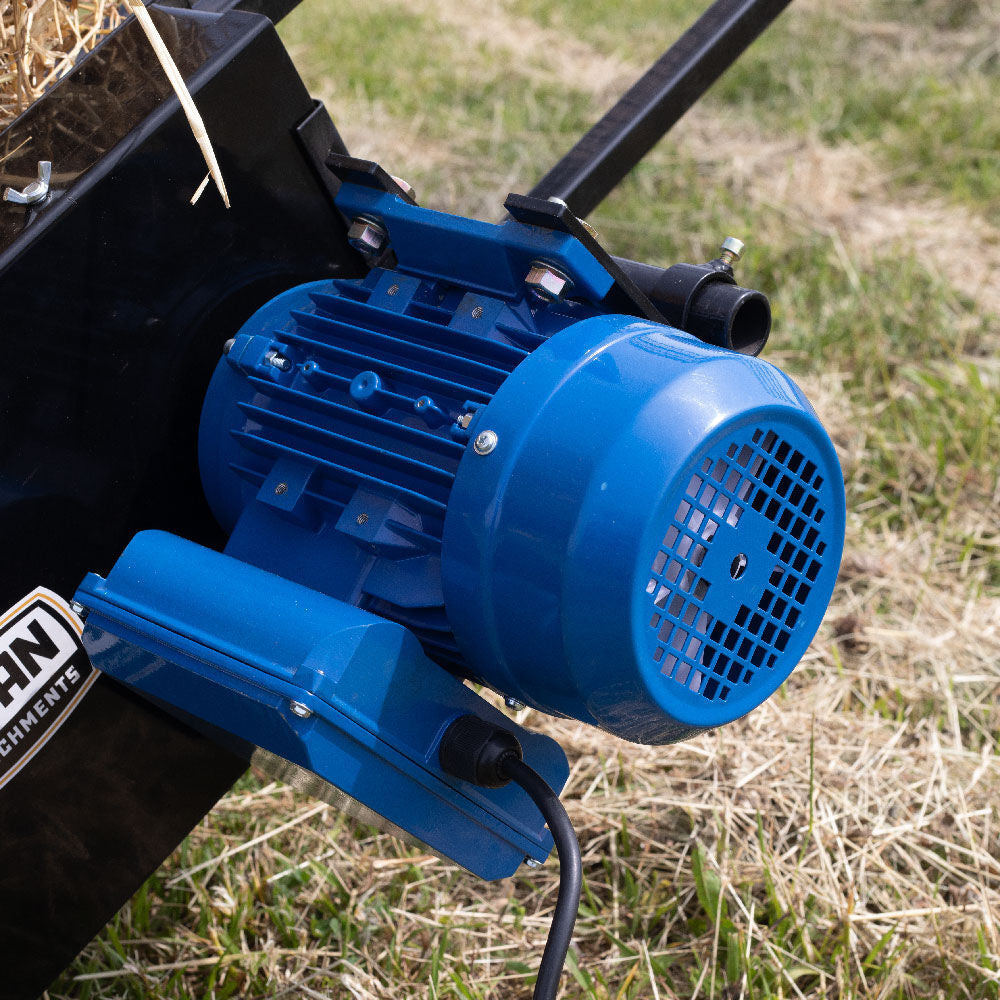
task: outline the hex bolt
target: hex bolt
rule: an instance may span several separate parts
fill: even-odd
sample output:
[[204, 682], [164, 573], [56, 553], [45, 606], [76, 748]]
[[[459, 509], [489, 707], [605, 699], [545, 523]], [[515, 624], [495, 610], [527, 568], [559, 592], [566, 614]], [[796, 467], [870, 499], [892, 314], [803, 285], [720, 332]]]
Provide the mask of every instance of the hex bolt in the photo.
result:
[[387, 230], [377, 220], [363, 216], [359, 216], [352, 221], [348, 232], [348, 242], [355, 249], [366, 255], [373, 255], [378, 253], [384, 246], [388, 237]]
[[496, 448], [498, 441], [497, 434], [491, 430], [484, 430], [478, 434], [474, 441], [474, 449], [477, 454], [483, 456], [490, 454]]
[[511, 711], [519, 711], [525, 708], [525, 703], [522, 701], [512, 696], [505, 696], [504, 703], [507, 709]]
[[230, 338], [223, 344], [222, 352], [224, 355], [228, 355], [232, 349], [235, 343], [235, 338]]
[[525, 280], [526, 285], [535, 295], [547, 302], [557, 302], [564, 298], [573, 285], [570, 278], [552, 265], [537, 261], [532, 263]]
[[525, 857], [524, 863], [528, 868], [535, 869], [542, 867], [542, 862], [530, 857]]
[[49, 196], [52, 164], [50, 161], [39, 161], [37, 167], [37, 180], [31, 182], [25, 187], [19, 191], [9, 186], [4, 193], [4, 200], [10, 203], [26, 205], [36, 204]]
[[291, 712], [298, 717], [303, 719], [307, 719], [311, 717], [313, 713], [304, 703], [296, 700], [292, 700], [289, 705]]
[[265, 360], [273, 367], [283, 372], [288, 372], [293, 367], [291, 362], [288, 358], [276, 351], [269, 351], [265, 356]]
[[73, 613], [78, 617], [82, 619], [85, 619], [87, 615], [87, 609], [81, 604], [79, 602], [73, 601], [70, 606]]
[[462, 429], [467, 430], [472, 421], [474, 414], [473, 412], [467, 412], [460, 415], [456, 420], [456, 425]]
[[745, 244], [737, 238], [728, 235], [723, 241], [721, 245], [719, 258], [731, 267], [740, 260], [745, 249]]

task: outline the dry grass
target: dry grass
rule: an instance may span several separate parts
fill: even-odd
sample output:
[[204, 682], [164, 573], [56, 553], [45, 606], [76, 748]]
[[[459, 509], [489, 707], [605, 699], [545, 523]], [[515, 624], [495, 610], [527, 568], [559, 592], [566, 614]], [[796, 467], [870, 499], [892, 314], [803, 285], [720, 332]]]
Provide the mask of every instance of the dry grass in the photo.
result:
[[122, 20], [118, 4], [111, 0], [0, 0], [0, 127], [4, 126], [38, 97], [49, 86], [71, 69], [81, 54], [90, 50]]
[[[581, 836], [587, 886], [564, 996], [622, 1000], [867, 997], [1000, 998], [1000, 573], [1000, 228], [988, 205], [946, 190], [933, 171], [900, 177], [898, 133], [865, 122], [840, 133], [771, 105], [766, 95], [744, 105], [717, 100], [698, 110], [603, 209], [596, 221], [614, 252], [660, 260], [698, 255], [734, 223], [753, 235], [747, 277], [772, 291], [779, 323], [768, 356], [793, 368], [835, 439], [848, 479], [849, 519], [844, 567], [825, 626], [785, 690], [744, 721], [669, 749], [636, 748], [579, 726], [523, 712], [518, 720], [553, 734], [566, 748], [574, 769], [564, 799]], [[229, 794], [53, 990], [51, 997], [465, 997], [494, 1000], [526, 996], [556, 895], [555, 865], [489, 886], [257, 776]], [[429, 206], [493, 217], [507, 190], [524, 187], [641, 64], [628, 53], [649, 41], [594, 18], [600, 30], [577, 23], [598, 4], [551, 3], [545, 24], [516, 0], [418, 0], [372, 7], [357, 0], [329, 13], [311, 0], [289, 31], [295, 53], [353, 149], [408, 177]], [[987, 1], [811, 0], [789, 13], [793, 40], [839, 17], [859, 62], [838, 79], [802, 84], [803, 65], [784, 67], [805, 101], [848, 105], [870, 64], [903, 93], [913, 73], [966, 73], [955, 87], [989, 85], [998, 9]], [[856, 103], [880, 96], [871, 82]]]

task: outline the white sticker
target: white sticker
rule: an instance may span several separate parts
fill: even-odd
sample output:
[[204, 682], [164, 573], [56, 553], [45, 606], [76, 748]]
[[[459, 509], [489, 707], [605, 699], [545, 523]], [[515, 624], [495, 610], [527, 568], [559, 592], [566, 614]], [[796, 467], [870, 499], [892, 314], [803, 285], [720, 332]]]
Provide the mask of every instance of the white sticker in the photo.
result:
[[59, 596], [43, 588], [39, 588], [0, 617], [0, 787], [10, 780], [42, 747], [68, 717], [97, 677], [81, 641], [82, 623]]

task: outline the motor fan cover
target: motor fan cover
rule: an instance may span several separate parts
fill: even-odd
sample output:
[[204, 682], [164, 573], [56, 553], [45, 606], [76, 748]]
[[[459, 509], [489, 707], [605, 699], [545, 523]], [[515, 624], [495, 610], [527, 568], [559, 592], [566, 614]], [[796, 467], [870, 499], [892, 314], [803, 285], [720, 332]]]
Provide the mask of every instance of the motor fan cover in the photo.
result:
[[445, 522], [442, 563], [446, 609], [464, 657], [478, 679], [536, 708], [585, 721], [637, 743], [664, 744], [739, 718], [773, 694], [803, 655], [823, 618], [837, 574], [843, 545], [845, 504], [842, 474], [832, 443], [800, 390], [787, 375], [763, 360], [716, 348], [670, 328], [618, 315], [584, 320], [554, 336], [519, 365], [480, 415], [476, 426], [496, 434], [496, 446], [485, 456], [470, 447], [459, 467]]

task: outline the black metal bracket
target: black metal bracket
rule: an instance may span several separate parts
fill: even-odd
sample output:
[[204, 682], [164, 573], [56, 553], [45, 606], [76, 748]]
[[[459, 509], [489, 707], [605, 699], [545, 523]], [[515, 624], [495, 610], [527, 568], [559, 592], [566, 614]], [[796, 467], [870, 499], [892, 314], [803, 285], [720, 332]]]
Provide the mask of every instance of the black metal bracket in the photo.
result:
[[332, 202], [339, 190], [340, 182], [327, 166], [327, 159], [332, 156], [342, 155], [346, 157], [347, 149], [322, 101], [315, 99], [313, 109], [295, 129], [295, 135], [320, 185], [325, 188]]
[[574, 213], [562, 202], [511, 193], [507, 198], [504, 206], [510, 216], [519, 222], [568, 234], [576, 238], [609, 274], [614, 280], [614, 284], [602, 303], [609, 311], [638, 316], [658, 322], [666, 322], [660, 312]]
[[395, 179], [376, 162], [362, 159], [339, 153], [328, 154], [325, 162], [328, 169], [341, 183], [351, 183], [363, 187], [396, 195], [413, 205], [417, 203], [411, 192], [400, 186]]

